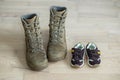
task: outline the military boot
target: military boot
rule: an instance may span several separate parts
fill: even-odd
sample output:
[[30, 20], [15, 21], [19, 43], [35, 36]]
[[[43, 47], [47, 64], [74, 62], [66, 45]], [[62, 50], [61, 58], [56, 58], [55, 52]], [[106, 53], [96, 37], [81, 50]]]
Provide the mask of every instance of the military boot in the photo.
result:
[[56, 61], [63, 60], [65, 57], [67, 53], [66, 37], [65, 32], [65, 20], [66, 16], [67, 12], [66, 14], [67, 10], [66, 7], [52, 6], [50, 9], [50, 20], [49, 29], [50, 27], [49, 32], [49, 39], [47, 51], [48, 59], [50, 61]]
[[38, 14], [27, 14], [29, 15], [25, 15], [21, 17], [21, 19], [24, 29], [25, 33], [26, 47], [26, 58], [28, 66], [33, 70], [41, 70], [47, 67], [49, 65], [47, 64], [48, 62], [45, 50], [43, 46], [43, 42], [42, 37], [40, 30], [41, 30], [39, 24], [39, 19], [37, 15]]

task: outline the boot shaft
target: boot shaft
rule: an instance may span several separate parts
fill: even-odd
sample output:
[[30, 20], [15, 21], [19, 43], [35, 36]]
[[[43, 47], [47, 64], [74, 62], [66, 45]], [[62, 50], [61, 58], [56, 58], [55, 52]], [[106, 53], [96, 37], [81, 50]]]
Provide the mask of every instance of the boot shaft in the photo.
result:
[[[38, 31], [40, 28], [39, 23], [39, 19], [37, 15], [38, 14], [27, 14], [29, 15], [25, 15], [21, 17], [21, 19], [25, 32], [25, 34], [31, 34], [36, 32], [40, 32]], [[27, 35], [26, 36], [27, 38]]]
[[54, 42], [52, 43], [58, 42], [62, 43], [66, 42], [65, 35], [65, 22], [67, 11], [66, 7], [58, 7], [54, 6], [50, 8], [50, 25], [49, 23], [50, 31], [50, 42]]
[[32, 51], [37, 50], [39, 51], [43, 49], [43, 41], [41, 37], [42, 37], [40, 30], [39, 22], [39, 18], [38, 18], [37, 14], [27, 14], [29, 15], [25, 15], [21, 17], [21, 19], [24, 29], [25, 33], [26, 45], [28, 46], [25, 46], [31, 49], [35, 49]]

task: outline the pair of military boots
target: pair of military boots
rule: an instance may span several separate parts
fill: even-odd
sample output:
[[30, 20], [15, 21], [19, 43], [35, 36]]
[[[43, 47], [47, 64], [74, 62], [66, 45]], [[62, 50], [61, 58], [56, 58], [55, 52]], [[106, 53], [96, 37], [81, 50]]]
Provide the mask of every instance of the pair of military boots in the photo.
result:
[[48, 65], [48, 61], [53, 61], [53, 62], [57, 61], [62, 60], [65, 58], [67, 51], [66, 39], [65, 34], [65, 22], [67, 11], [66, 7], [54, 6], [53, 5], [50, 9], [50, 15], [49, 32], [49, 40], [47, 48], [47, 53], [45, 50], [43, 45], [43, 41], [41, 31], [41, 29], [39, 25], [39, 18], [37, 14], [31, 14], [23, 15], [21, 18], [22, 23], [24, 28], [25, 35], [26, 47], [26, 59], [28, 66], [33, 70], [37, 70], [35, 71], [41, 70], [47, 67]]

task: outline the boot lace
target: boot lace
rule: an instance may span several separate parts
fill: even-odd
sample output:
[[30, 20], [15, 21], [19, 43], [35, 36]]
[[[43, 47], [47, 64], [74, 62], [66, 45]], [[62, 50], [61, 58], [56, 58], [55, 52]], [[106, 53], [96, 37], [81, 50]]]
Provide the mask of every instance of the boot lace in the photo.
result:
[[51, 21], [51, 25], [53, 25], [55, 27], [51, 29], [53, 30], [51, 33], [51, 37], [52, 37], [51, 41], [55, 43], [59, 42], [62, 43], [62, 40], [60, 40], [64, 37], [62, 35], [65, 27], [64, 24], [66, 15], [61, 16], [55, 15], [51, 17], [53, 18], [49, 21]]
[[[28, 47], [31, 47], [32, 49], [31, 53], [32, 51], [32, 53], [42, 51], [44, 50], [42, 44], [43, 40], [42, 40], [40, 35], [41, 35], [39, 24], [39, 22], [35, 22], [27, 23], [23, 20], [25, 27], [24, 26], [25, 30], [25, 33], [27, 33], [24, 35], [28, 38], [27, 41], [28, 42], [32, 45]], [[27, 34], [28, 34], [30, 35], [26, 35]], [[33, 25], [35, 26], [32, 26]], [[32, 39], [33, 38], [35, 39]]]

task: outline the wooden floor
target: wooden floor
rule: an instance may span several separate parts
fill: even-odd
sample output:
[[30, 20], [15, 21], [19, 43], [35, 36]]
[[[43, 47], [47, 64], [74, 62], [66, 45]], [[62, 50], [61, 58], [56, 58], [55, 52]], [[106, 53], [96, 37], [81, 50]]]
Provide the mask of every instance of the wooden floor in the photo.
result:
[[[120, 0], [0, 0], [0, 80], [120, 80]], [[49, 20], [49, 9], [51, 5], [62, 6], [66, 6], [68, 9], [68, 13], [66, 21], [66, 28], [68, 52], [68, 54], [65, 60], [54, 63], [49, 63], [49, 67], [44, 70], [40, 72], [31, 71], [26, 64], [25, 57], [25, 50], [24, 31], [21, 23], [20, 16], [22, 15], [30, 13], [36, 13], [39, 15], [40, 19], [40, 24], [42, 31], [44, 42], [45, 49], [46, 48], [48, 40], [48, 36], [49, 26], [48, 28]], [[70, 50], [77, 42], [82, 42], [86, 45], [89, 42], [95, 42], [98, 46], [99, 48], [102, 52], [102, 62], [100, 67], [96, 68], [92, 68], [88, 67], [86, 63], [84, 67], [80, 69], [75, 69], [71, 68], [69, 64], [70, 56]]]

